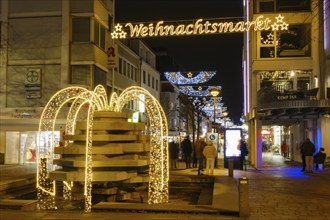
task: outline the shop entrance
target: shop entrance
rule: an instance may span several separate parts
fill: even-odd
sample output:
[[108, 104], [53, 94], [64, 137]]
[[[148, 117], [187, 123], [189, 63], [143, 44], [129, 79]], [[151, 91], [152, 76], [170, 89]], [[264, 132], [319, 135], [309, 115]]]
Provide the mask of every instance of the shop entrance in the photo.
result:
[[[5, 160], [5, 164], [36, 164], [36, 150], [38, 138], [38, 131], [11, 131], [6, 133], [6, 145]], [[55, 136], [54, 140], [55, 142], [55, 146], [58, 146], [60, 133], [59, 131], [55, 131]]]

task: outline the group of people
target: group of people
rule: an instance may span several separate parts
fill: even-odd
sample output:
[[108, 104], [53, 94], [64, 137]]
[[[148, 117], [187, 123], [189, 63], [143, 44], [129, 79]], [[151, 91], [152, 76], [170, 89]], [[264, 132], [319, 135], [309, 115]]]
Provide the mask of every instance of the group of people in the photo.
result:
[[[186, 168], [192, 168], [192, 165], [197, 167], [198, 162], [198, 175], [201, 175], [202, 170], [206, 169], [206, 175], [213, 175], [214, 171], [215, 158], [217, 157], [217, 149], [213, 144], [211, 140], [206, 142], [201, 138], [198, 139], [195, 144], [195, 146], [193, 149], [193, 145], [189, 138], [189, 136], [185, 136], [184, 140], [181, 142], [181, 146], [183, 157], [185, 162]], [[171, 168], [177, 168], [176, 164], [179, 153], [179, 145], [173, 141], [169, 145], [169, 151], [171, 164]]]
[[[216, 147], [211, 140], [204, 141], [204, 138], [201, 137], [196, 141], [194, 147], [188, 136], [185, 136], [184, 140], [181, 142], [181, 146], [183, 157], [185, 164], [186, 168], [196, 168], [198, 165], [198, 174], [200, 176], [205, 167], [205, 175], [213, 175], [214, 171], [214, 167], [218, 164], [216, 163], [218, 152]], [[172, 141], [169, 145], [170, 160], [171, 164], [171, 168], [177, 168], [177, 161], [179, 153], [179, 144]], [[241, 153], [240, 159], [240, 163], [243, 170], [243, 165], [245, 160], [245, 156], [249, 154], [248, 153], [246, 142], [243, 140], [241, 140], [239, 146]]]
[[315, 145], [311, 142], [309, 138], [307, 138], [302, 144], [300, 149], [302, 160], [302, 171], [312, 173], [314, 169], [314, 163], [315, 165], [315, 169], [318, 170], [319, 168], [319, 164], [323, 164], [326, 158], [326, 156], [325, 149], [321, 147], [319, 152], [315, 154], [316, 150]]

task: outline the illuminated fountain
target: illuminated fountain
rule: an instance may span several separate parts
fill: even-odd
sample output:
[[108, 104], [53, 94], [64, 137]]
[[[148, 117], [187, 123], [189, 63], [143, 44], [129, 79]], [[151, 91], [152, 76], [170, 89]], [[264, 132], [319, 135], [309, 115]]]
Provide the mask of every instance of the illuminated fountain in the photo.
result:
[[[108, 183], [114, 181], [137, 182], [148, 182], [148, 204], [168, 203], [168, 182], [169, 178], [168, 157], [167, 122], [163, 109], [157, 100], [146, 90], [140, 87], [130, 87], [124, 90], [119, 96], [114, 92], [108, 102], [105, 88], [99, 85], [92, 91], [79, 87], [69, 87], [61, 90], [54, 95], [47, 104], [41, 116], [39, 127], [39, 142], [37, 152], [37, 175], [38, 209], [57, 209], [56, 200], [58, 192], [58, 181], [63, 187], [63, 198], [69, 200], [72, 195], [72, 189], [75, 183], [83, 183], [84, 212], [90, 212], [92, 207], [93, 183]], [[128, 123], [129, 114], [121, 112], [126, 103], [133, 100], [144, 102], [149, 118], [150, 136], [142, 135], [142, 131], [145, 127], [144, 123]], [[64, 146], [54, 147], [54, 135], [48, 135], [49, 133], [54, 134], [56, 119], [61, 109], [70, 105], [66, 120], [65, 137]], [[149, 166], [149, 176], [140, 176], [119, 168], [121, 163], [123, 167], [131, 166], [132, 167]], [[78, 114], [87, 108], [86, 121], [78, 121]], [[54, 154], [62, 154], [60, 159], [54, 161]], [[64, 169], [55, 170], [55, 166], [70, 167], [66, 170]], [[137, 153], [138, 152], [150, 155], [147, 159]], [[116, 172], [106, 167], [116, 167]]]

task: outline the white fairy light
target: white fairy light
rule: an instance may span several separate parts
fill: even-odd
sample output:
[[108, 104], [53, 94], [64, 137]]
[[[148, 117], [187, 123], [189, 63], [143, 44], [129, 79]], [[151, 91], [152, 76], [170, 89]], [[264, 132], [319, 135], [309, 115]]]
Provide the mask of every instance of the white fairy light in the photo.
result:
[[[193, 75], [194, 74], [191, 72], [187, 73], [175, 72], [165, 72], [164, 75], [168, 81], [172, 83], [172, 84], [181, 85], [185, 85], [198, 84], [206, 82], [210, 80], [216, 73], [215, 71], [200, 71], [200, 72], [193, 73], [196, 74], [198, 74], [196, 76], [192, 77]], [[189, 77], [185, 77], [184, 74], [186, 75]]]
[[[116, 39], [119, 38], [126, 38], [126, 33], [123, 28], [129, 29], [129, 37], [133, 38], [150, 37], [175, 36], [203, 35], [210, 34], [233, 33], [268, 30], [271, 28], [271, 24], [272, 20], [264, 15], [259, 15], [255, 20], [249, 21], [239, 21], [235, 22], [229, 21], [217, 21], [211, 20], [197, 19], [187, 23], [187, 21], [182, 23], [177, 22], [176, 24], [166, 24], [162, 20], [157, 22], [148, 24], [140, 23], [135, 24], [131, 23], [127, 23], [123, 25], [119, 24], [116, 25], [113, 32], [111, 34], [112, 38]], [[275, 23], [283, 23], [284, 16], [278, 15]]]
[[[93, 92], [81, 87], [69, 87], [61, 90], [52, 97], [45, 107], [40, 119], [39, 128], [40, 138], [43, 138], [43, 133], [48, 132], [54, 133], [55, 123], [58, 113], [65, 104], [72, 101], [67, 117], [66, 124], [66, 134], [74, 135], [78, 113], [84, 105], [88, 104], [87, 125], [86, 132], [85, 171], [84, 200], [85, 198], [85, 212], [90, 212], [92, 205], [92, 144], [93, 122], [93, 116], [95, 111], [113, 111], [120, 112], [124, 105], [131, 100], [137, 100], [145, 102], [146, 108], [150, 117], [151, 142], [150, 157], [148, 203], [153, 204], [168, 202], [168, 181], [169, 177], [168, 158], [168, 146], [167, 137], [168, 131], [166, 117], [164, 112], [158, 101], [145, 89], [138, 87], [131, 87], [123, 91], [119, 98], [116, 92], [112, 94], [108, 104], [106, 92], [103, 86], [97, 86]], [[48, 173], [53, 170], [52, 162], [54, 158], [48, 157], [46, 151], [53, 152], [53, 141], [47, 142], [42, 146], [40, 146], [41, 140], [39, 140], [37, 158], [37, 175], [38, 209], [56, 209], [55, 198], [56, 195], [55, 182], [51, 182], [48, 177]], [[73, 185], [63, 181], [63, 195], [65, 199], [71, 199], [71, 189]], [[146, 100], [140, 99], [142, 93]]]

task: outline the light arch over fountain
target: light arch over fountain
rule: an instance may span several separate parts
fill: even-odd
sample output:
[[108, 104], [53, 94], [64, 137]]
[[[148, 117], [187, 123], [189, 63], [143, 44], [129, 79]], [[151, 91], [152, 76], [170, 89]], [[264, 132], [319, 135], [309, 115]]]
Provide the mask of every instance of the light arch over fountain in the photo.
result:
[[[125, 89], [119, 96], [115, 93], [112, 94], [108, 103], [106, 92], [103, 86], [99, 85], [92, 92], [82, 87], [70, 87], [63, 89], [58, 92], [49, 100], [42, 113], [39, 125], [39, 140], [37, 154], [37, 175], [38, 207], [41, 209], [56, 209], [55, 198], [56, 195], [55, 182], [49, 182], [48, 176], [49, 172], [54, 170], [53, 161], [53, 154], [54, 132], [57, 116], [62, 107], [68, 102], [72, 102], [67, 116], [65, 133], [70, 134], [74, 134], [77, 117], [79, 112], [84, 105], [88, 104], [87, 125], [86, 131], [85, 172], [84, 192], [85, 206], [85, 212], [90, 212], [92, 204], [92, 144], [93, 116], [95, 111], [109, 111], [120, 112], [127, 102], [134, 100], [144, 102], [149, 117], [151, 138], [150, 139], [150, 154], [149, 177], [148, 200], [148, 204], [156, 204], [168, 202], [168, 182], [169, 178], [168, 155], [168, 132], [166, 116], [159, 102], [146, 90], [140, 87], [135, 86]], [[64, 189], [66, 192], [64, 198], [70, 198], [70, 183], [63, 181]], [[46, 132], [51, 132], [51, 141], [43, 141], [44, 145], [40, 147], [41, 140]], [[142, 94], [145, 100], [140, 99]], [[66, 142], [63, 146], [67, 146]], [[50, 155], [46, 154], [50, 151]]]

